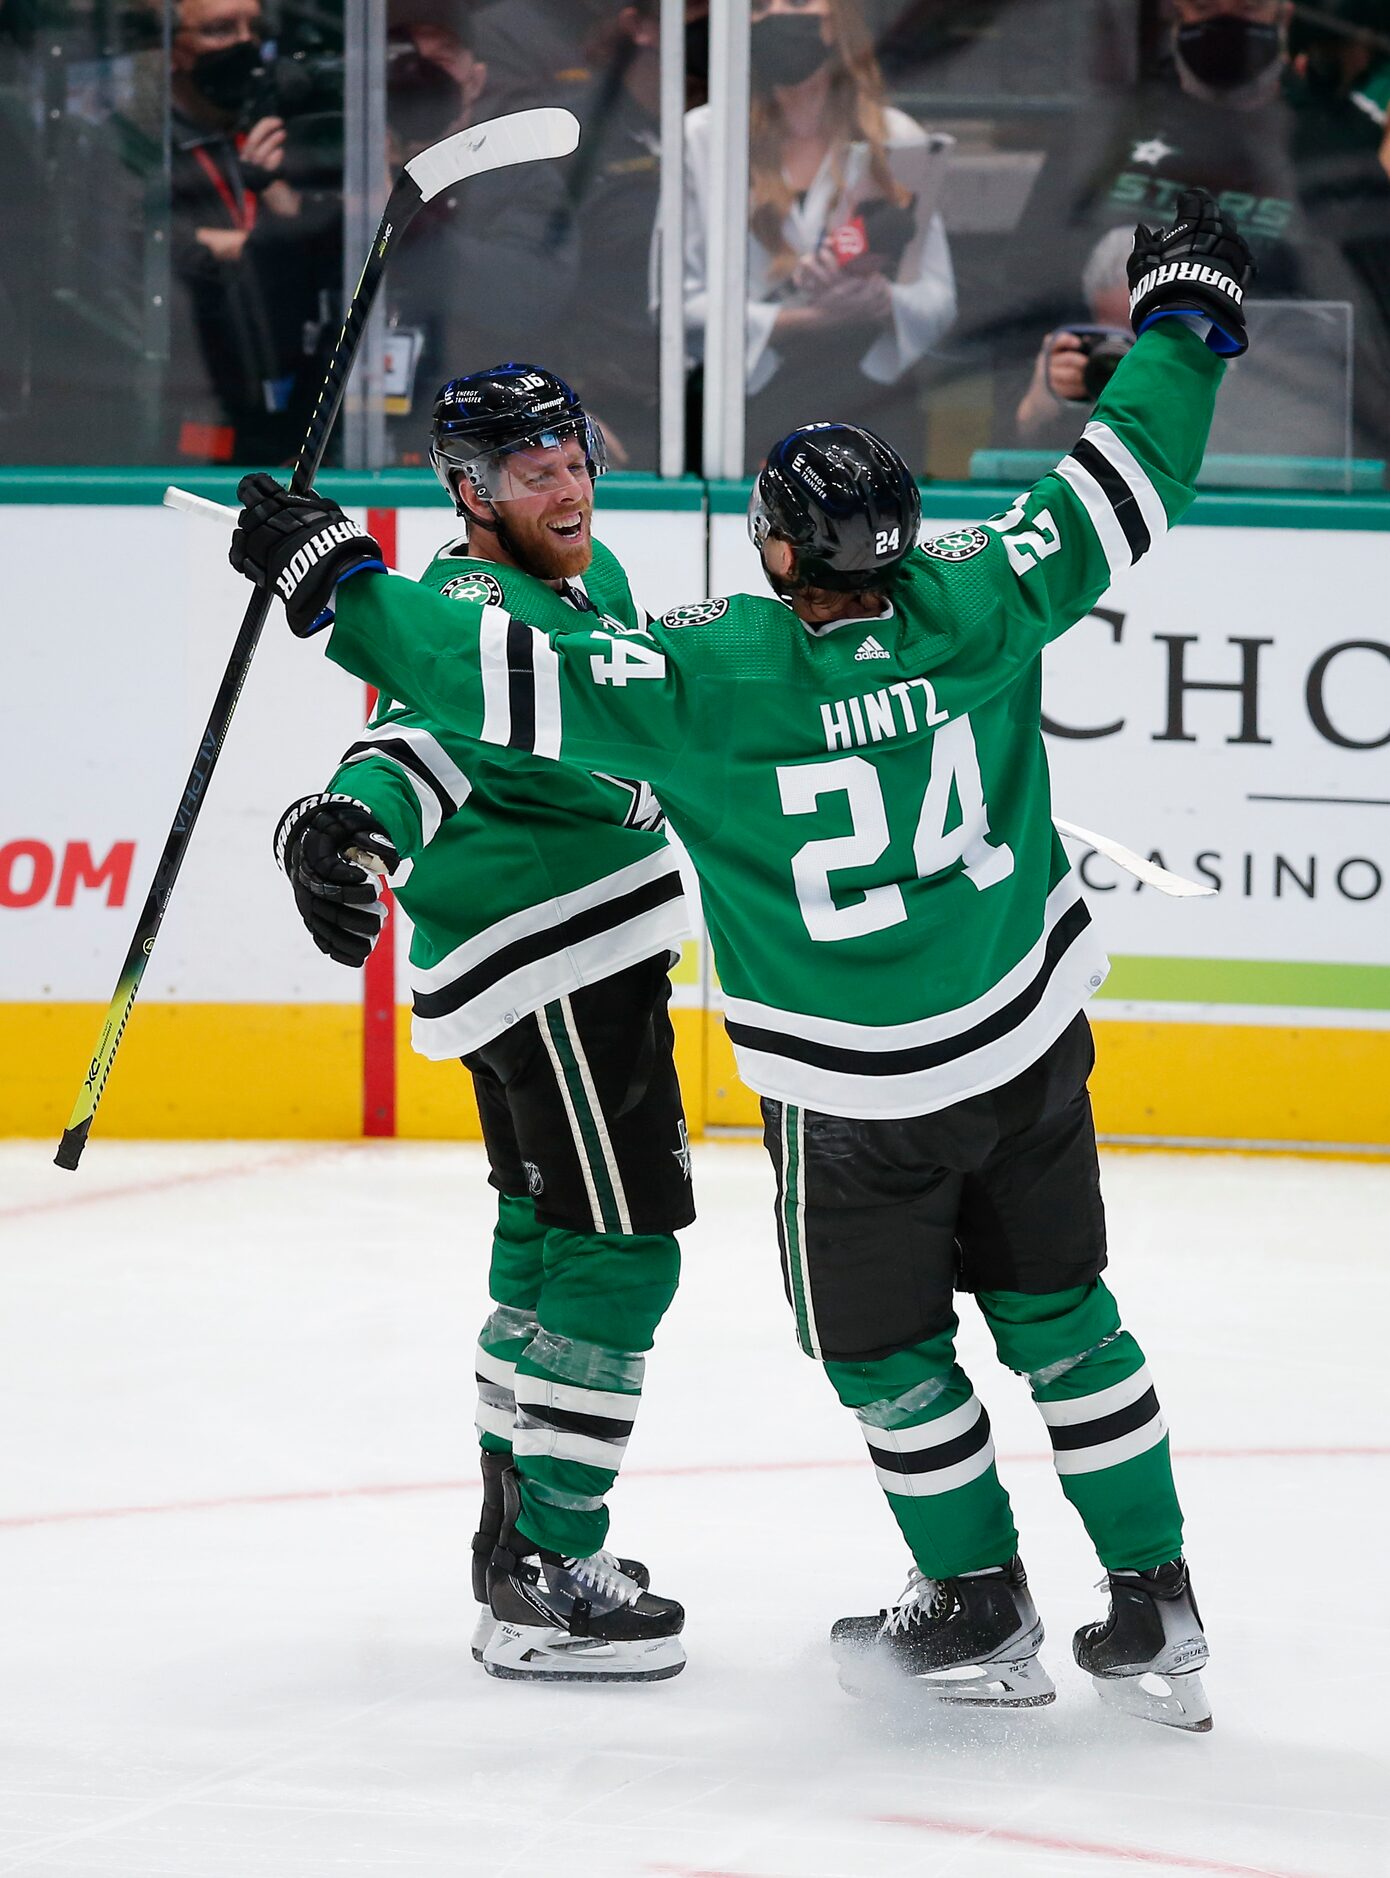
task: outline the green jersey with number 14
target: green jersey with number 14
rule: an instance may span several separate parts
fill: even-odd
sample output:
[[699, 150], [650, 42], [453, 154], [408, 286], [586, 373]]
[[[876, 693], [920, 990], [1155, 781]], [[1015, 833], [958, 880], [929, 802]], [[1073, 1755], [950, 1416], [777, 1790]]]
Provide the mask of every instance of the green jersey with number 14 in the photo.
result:
[[925, 1114], [1009, 1080], [1045, 1051], [1103, 980], [1108, 965], [1053, 824], [1041, 719], [1041, 652], [1160, 538], [1190, 503], [1223, 366], [1185, 322], [1167, 319], [1142, 336], [1117, 371], [1073, 451], [1000, 517], [929, 541], [906, 557], [879, 613], [809, 629], [775, 599], [740, 596], [676, 608], [643, 635], [597, 630], [547, 637], [504, 607], [445, 603], [402, 579], [363, 573], [340, 588], [329, 655], [467, 736], [649, 781], [696, 865], [738, 1067], [754, 1090], [797, 1105], [858, 1118]]

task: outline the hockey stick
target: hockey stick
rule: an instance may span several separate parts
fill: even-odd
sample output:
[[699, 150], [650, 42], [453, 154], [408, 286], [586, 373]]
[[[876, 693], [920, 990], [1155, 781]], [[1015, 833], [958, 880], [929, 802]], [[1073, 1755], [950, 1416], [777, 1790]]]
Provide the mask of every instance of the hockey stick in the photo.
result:
[[1215, 894], [1216, 888], [1194, 882], [1142, 857], [1119, 842], [1054, 816], [1054, 826], [1063, 837], [1083, 841], [1144, 883], [1174, 897], [1203, 897]]
[[[557, 158], [573, 152], [579, 142], [579, 122], [565, 109], [545, 108], [516, 113], [457, 132], [409, 160], [395, 181], [328, 365], [291, 477], [290, 488], [300, 494], [311, 486], [319, 468], [389, 255], [421, 207], [446, 189], [473, 175], [538, 159]], [[248, 604], [77, 1099], [55, 1156], [55, 1165], [72, 1171], [78, 1165], [213, 772], [269, 610], [271, 595], [258, 590]]]

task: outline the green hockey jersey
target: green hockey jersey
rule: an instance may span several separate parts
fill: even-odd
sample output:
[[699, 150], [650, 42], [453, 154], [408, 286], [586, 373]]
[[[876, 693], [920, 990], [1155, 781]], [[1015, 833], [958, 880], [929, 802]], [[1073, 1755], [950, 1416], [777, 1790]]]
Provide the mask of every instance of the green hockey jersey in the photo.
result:
[[[438, 1060], [470, 1051], [544, 1004], [675, 945], [690, 931], [675, 852], [665, 838], [661, 811], [646, 783], [590, 774], [508, 749], [484, 747], [428, 713], [391, 701], [383, 691], [381, 707], [346, 753], [328, 788], [364, 802], [387, 830], [403, 860], [390, 882], [414, 925], [409, 958], [414, 1048]], [[464, 544], [441, 551], [414, 588], [442, 599], [448, 619], [472, 623], [481, 603], [521, 613], [545, 633], [565, 634], [588, 618], [611, 634], [635, 633], [643, 622], [617, 558], [596, 541], [591, 569], [559, 592], [519, 570], [469, 558]]]
[[859, 1118], [926, 1113], [1007, 1081], [1045, 1051], [1103, 980], [1108, 965], [1053, 823], [1041, 729], [1041, 652], [1160, 538], [1190, 503], [1223, 366], [1186, 322], [1168, 319], [1144, 334], [1120, 366], [1073, 451], [1001, 516], [927, 541], [904, 561], [880, 612], [812, 631], [774, 598], [715, 599], [675, 609], [641, 635], [595, 628], [554, 638], [502, 603], [455, 610], [400, 579], [362, 574], [341, 587], [328, 655], [463, 732], [497, 745], [648, 780], [695, 864], [740, 1070], [753, 1089], [794, 1104]]

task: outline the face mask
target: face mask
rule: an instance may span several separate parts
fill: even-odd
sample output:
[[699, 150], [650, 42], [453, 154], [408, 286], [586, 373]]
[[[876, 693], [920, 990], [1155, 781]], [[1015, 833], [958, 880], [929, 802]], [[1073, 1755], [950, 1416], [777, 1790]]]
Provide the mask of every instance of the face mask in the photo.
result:
[[821, 17], [807, 14], [772, 14], [754, 23], [750, 40], [750, 66], [753, 90], [765, 92], [775, 87], [789, 87], [801, 84], [835, 55], [821, 39]]
[[262, 64], [261, 49], [257, 42], [249, 40], [235, 43], [225, 48], [199, 55], [193, 62], [189, 74], [191, 82], [200, 95], [214, 107], [229, 114], [235, 114], [245, 101], [255, 74]]
[[1236, 90], [1255, 82], [1279, 59], [1282, 47], [1279, 27], [1246, 20], [1234, 15], [1220, 14], [1211, 19], [1177, 28], [1176, 47], [1179, 59], [1199, 82], [1215, 90]]

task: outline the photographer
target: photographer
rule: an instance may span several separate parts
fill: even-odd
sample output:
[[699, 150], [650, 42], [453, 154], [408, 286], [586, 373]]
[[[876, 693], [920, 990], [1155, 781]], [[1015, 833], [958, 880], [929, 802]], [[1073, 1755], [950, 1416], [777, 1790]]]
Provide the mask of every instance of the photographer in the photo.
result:
[[1132, 244], [1131, 231], [1117, 227], [1103, 236], [1093, 249], [1083, 273], [1082, 288], [1088, 311], [1088, 322], [1056, 329], [1045, 336], [1034, 364], [1031, 381], [1016, 410], [1017, 441], [1028, 446], [1064, 445], [1072, 439], [1078, 420], [1077, 407], [1093, 404], [1133, 341], [1130, 331], [1126, 266]]
[[[171, 50], [172, 268], [176, 291], [172, 322], [167, 434], [174, 458], [236, 462], [283, 461], [292, 453], [306, 415], [303, 409], [318, 334], [331, 318], [341, 276], [341, 91], [330, 79], [326, 101], [316, 97], [312, 63], [296, 64], [293, 85], [281, 85], [263, 44], [266, 27], [257, 0], [180, 0]], [[291, 162], [290, 131], [279, 108], [286, 92], [298, 106], [327, 102], [312, 122], [330, 146], [316, 150], [305, 111]]]

